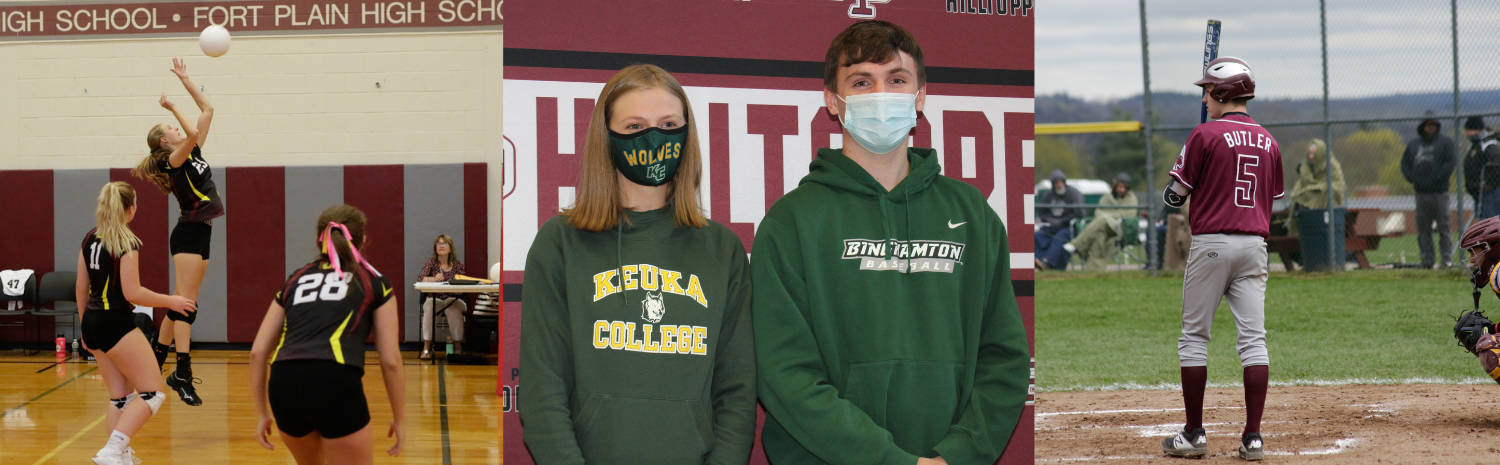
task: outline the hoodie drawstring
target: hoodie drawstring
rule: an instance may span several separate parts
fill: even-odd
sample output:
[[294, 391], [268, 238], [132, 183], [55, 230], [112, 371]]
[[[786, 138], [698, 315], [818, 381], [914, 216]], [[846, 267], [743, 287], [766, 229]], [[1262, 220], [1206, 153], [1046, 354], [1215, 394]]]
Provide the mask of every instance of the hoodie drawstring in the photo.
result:
[[885, 260], [889, 261], [893, 256], [894, 249], [896, 245], [892, 240], [894, 239], [891, 228], [888, 216], [887, 205], [888, 201], [884, 195], [880, 195], [879, 200], [882, 216], [882, 224], [884, 232], [883, 240], [886, 244], [886, 252]]
[[[910, 189], [903, 189], [904, 199], [904, 207], [906, 211], [905, 232], [905, 236], [909, 242], [913, 237], [911, 230], [911, 221], [910, 198]], [[910, 253], [908, 253], [906, 259], [906, 267], [905, 269], [907, 273], [911, 273], [910, 264]]]
[[626, 290], [624, 289], [623, 274], [623, 224], [624, 220], [622, 217], [617, 224], [617, 268], [621, 281], [621, 308], [624, 312], [629, 310], [626, 297]]

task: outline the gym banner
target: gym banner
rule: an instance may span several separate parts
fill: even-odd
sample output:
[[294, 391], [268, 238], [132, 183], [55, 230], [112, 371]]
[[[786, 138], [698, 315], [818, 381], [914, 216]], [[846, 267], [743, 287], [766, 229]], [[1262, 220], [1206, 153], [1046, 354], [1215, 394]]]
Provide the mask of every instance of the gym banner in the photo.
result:
[[502, 0], [427, 0], [407, 1], [319, 2], [315, 0], [246, 0], [241, 1], [191, 2], [83, 3], [0, 4], [0, 41], [12, 40], [66, 39], [113, 35], [165, 35], [196, 34], [210, 25], [221, 25], [236, 34], [244, 32], [269, 33], [355, 31], [390, 29], [414, 30], [459, 27], [501, 27], [503, 20], [501, 13]]
[[[1031, 0], [675, 0], [534, 2], [512, 2], [506, 40], [504, 73], [505, 155], [502, 255], [505, 309], [500, 377], [506, 465], [530, 464], [515, 400], [526, 393], [519, 365], [519, 343], [526, 256], [540, 225], [573, 202], [589, 116], [606, 80], [631, 63], [655, 63], [673, 74], [686, 88], [700, 140], [704, 166], [700, 202], [711, 218], [737, 233], [753, 257], [754, 231], [770, 205], [799, 184], [818, 148], [842, 147], [841, 124], [823, 108], [823, 58], [832, 39], [851, 23], [865, 19], [889, 20], [911, 31], [924, 51], [929, 93], [910, 145], [936, 149], [944, 174], [976, 186], [1007, 225], [1014, 285], [1034, 351], [1032, 187], [1033, 183], [1033, 9]], [[1030, 400], [1001, 463], [1031, 463], [1033, 455], [1033, 413]], [[766, 463], [758, 444], [752, 463]]]

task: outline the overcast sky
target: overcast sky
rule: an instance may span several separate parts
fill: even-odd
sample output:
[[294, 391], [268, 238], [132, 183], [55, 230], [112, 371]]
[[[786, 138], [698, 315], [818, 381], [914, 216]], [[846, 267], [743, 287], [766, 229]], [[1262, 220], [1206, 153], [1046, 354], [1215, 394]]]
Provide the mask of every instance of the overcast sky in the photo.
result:
[[[1314, 0], [1215, 1], [1195, 0], [1148, 0], [1147, 7], [1153, 91], [1196, 92], [1191, 83], [1201, 76], [1202, 50], [1207, 19], [1223, 21], [1219, 56], [1236, 56], [1246, 60], [1256, 73], [1258, 98], [1317, 97], [1321, 91], [1321, 79], [1318, 2]], [[1334, 97], [1386, 95], [1452, 90], [1452, 72], [1449, 0], [1328, 0], [1330, 94]], [[1038, 5], [1036, 37], [1037, 95], [1064, 93], [1093, 100], [1108, 100], [1142, 93], [1141, 33], [1138, 0], [1059, 0]], [[1458, 0], [1460, 84], [1463, 89], [1500, 89], [1500, 0]]]

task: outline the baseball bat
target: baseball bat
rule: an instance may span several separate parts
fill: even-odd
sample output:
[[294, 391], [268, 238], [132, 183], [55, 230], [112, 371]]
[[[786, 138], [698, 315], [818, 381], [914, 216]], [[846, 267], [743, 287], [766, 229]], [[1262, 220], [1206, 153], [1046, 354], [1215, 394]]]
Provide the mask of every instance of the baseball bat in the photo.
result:
[[[1213, 60], [1217, 58], [1220, 39], [1221, 22], [1217, 20], [1209, 19], [1207, 23], [1207, 30], [1205, 38], [1204, 55], [1202, 65], [1202, 71], [1206, 72], [1208, 66]], [[1206, 122], [1208, 118], [1208, 112], [1206, 103], [1200, 105], [1201, 109], [1200, 116], [1200, 124]]]

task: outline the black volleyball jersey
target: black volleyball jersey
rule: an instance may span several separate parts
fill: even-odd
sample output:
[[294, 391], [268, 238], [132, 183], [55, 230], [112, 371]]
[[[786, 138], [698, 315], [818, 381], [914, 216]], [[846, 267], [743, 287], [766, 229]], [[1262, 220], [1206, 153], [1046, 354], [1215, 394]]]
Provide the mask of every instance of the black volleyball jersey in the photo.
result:
[[330, 360], [363, 370], [365, 342], [374, 326], [375, 310], [392, 298], [392, 290], [389, 280], [378, 274], [373, 274], [358, 264], [345, 264], [342, 280], [328, 262], [320, 259], [304, 266], [290, 275], [275, 300], [285, 311], [283, 335], [270, 361], [297, 360]]
[[[85, 306], [86, 311], [103, 310], [113, 310], [134, 311], [134, 305], [126, 299], [123, 293], [120, 275], [120, 257], [114, 256], [99, 237], [95, 235], [97, 228], [89, 231], [82, 244], [82, 252], [89, 279], [89, 299]], [[138, 246], [132, 246], [132, 250], [138, 250]]]
[[202, 222], [224, 215], [224, 208], [212, 176], [212, 172], [208, 164], [203, 158], [200, 148], [195, 146], [186, 161], [177, 168], [170, 167], [170, 159], [163, 159], [160, 163], [160, 170], [168, 175], [172, 182], [172, 191], [179, 204], [180, 214], [180, 221]]

